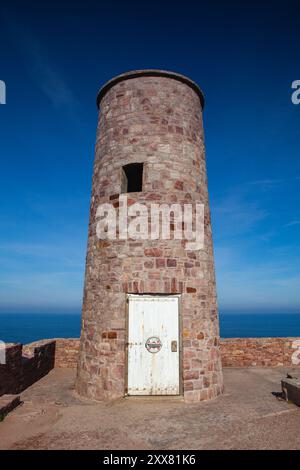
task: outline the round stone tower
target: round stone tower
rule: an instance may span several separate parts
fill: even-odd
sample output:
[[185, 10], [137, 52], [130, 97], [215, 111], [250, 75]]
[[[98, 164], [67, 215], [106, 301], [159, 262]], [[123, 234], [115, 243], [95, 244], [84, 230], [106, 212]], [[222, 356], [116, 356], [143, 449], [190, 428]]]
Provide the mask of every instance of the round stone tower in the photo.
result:
[[[96, 143], [90, 214], [82, 320], [82, 328], [76, 387], [78, 394], [95, 399], [115, 398], [127, 395], [183, 395], [188, 402], [212, 399], [223, 391], [223, 382], [219, 343], [219, 329], [211, 227], [207, 183], [202, 114], [204, 103], [203, 94], [196, 84], [188, 78], [176, 73], [157, 70], [144, 70], [126, 73], [110, 80], [100, 90], [96, 101], [100, 109]], [[133, 236], [128, 226], [142, 213], [148, 217], [139, 226], [140, 235]], [[158, 209], [159, 218], [153, 222], [152, 208]], [[162, 235], [163, 220], [167, 221], [167, 235]], [[193, 222], [194, 231], [188, 232], [188, 220]], [[202, 228], [197, 223], [196, 218], [203, 221]], [[102, 234], [103, 220], [107, 225]], [[184, 217], [192, 213], [190, 220]]]

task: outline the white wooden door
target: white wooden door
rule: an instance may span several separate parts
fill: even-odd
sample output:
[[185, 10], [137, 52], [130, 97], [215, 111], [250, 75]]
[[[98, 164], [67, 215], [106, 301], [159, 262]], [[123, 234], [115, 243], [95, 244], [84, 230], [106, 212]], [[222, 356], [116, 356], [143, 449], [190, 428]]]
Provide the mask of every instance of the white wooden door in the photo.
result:
[[179, 311], [178, 296], [161, 296], [129, 295], [128, 320], [128, 395], [179, 395]]

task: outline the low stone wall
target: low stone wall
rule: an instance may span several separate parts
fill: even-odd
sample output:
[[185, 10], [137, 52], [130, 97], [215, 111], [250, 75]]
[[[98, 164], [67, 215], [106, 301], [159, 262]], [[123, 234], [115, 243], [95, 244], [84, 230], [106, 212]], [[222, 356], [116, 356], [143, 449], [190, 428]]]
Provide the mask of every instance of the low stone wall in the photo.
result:
[[[76, 368], [80, 342], [78, 338], [65, 339], [57, 338], [55, 339], [38, 341], [24, 346], [20, 344], [6, 344], [5, 351], [5, 364], [0, 364], [0, 396], [7, 394], [17, 394], [47, 374], [52, 368]], [[289, 366], [300, 366], [300, 338], [231, 338], [227, 339], [221, 339], [220, 344], [223, 367], [246, 367], [259, 366], [264, 367]]]
[[[282, 365], [291, 366], [295, 366], [300, 365], [300, 338], [230, 338], [228, 339], [221, 339], [220, 343], [222, 360], [223, 367], [239, 367], [262, 366], [274, 367]], [[65, 367], [76, 368], [77, 362], [80, 340], [78, 339], [54, 339], [56, 344], [55, 353], [55, 367], [61, 368]], [[42, 342], [32, 343], [36, 346]]]
[[300, 366], [300, 338], [230, 338], [221, 340], [221, 354], [223, 367], [238, 367], [261, 366], [275, 367], [276, 366]]
[[80, 340], [78, 339], [56, 339], [55, 362], [55, 367], [62, 368], [73, 368], [77, 367], [77, 363], [79, 350]]
[[36, 348], [41, 347], [50, 342], [55, 342], [54, 367], [57, 368], [76, 368], [77, 364], [80, 342], [80, 338], [54, 338], [47, 340], [40, 340], [23, 346], [23, 353], [27, 354], [31, 354]]
[[24, 347], [20, 344], [7, 344], [5, 347], [5, 356], [0, 365], [0, 396], [7, 394], [17, 394], [19, 393], [48, 373], [54, 367], [55, 357], [55, 341], [44, 341], [35, 346], [30, 347], [30, 345]]

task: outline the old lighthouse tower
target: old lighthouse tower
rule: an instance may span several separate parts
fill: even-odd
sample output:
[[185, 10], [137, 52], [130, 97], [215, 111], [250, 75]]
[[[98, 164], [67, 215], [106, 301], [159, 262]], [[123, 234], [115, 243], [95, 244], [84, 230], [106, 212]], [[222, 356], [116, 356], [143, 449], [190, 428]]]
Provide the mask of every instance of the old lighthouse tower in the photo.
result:
[[[122, 397], [126, 395], [183, 395], [188, 402], [212, 399], [223, 391], [223, 382], [219, 344], [219, 329], [211, 227], [208, 195], [202, 115], [204, 100], [203, 95], [197, 84], [186, 77], [172, 72], [156, 70], [132, 71], [113, 78], [100, 89], [97, 101], [100, 110], [95, 151], [82, 318], [82, 329], [76, 387], [79, 394], [95, 399]], [[112, 208], [113, 222], [119, 221], [125, 202], [130, 220], [130, 210], [138, 203], [148, 215], [144, 220], [141, 237], [130, 236], [130, 229], [118, 226], [114, 234], [107, 228], [106, 237], [99, 236], [99, 207]], [[201, 246], [190, 242], [185, 236], [177, 237], [179, 227], [185, 230], [184, 207], [203, 206], [203, 242]], [[173, 205], [182, 209], [182, 215], [169, 211], [169, 237], [153, 236], [147, 225], [157, 231], [157, 227], [150, 218], [152, 207], [169, 209]], [[196, 216], [192, 211], [193, 224]]]

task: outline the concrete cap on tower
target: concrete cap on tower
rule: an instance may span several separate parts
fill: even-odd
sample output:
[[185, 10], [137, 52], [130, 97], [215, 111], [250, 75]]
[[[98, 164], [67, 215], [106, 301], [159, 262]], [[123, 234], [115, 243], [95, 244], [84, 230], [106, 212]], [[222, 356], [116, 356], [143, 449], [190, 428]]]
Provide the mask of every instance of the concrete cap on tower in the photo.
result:
[[193, 81], [187, 77], [178, 73], [174, 72], [154, 69], [147, 69], [145, 70], [137, 70], [124, 73], [117, 76], [113, 78], [104, 84], [100, 89], [97, 96], [97, 106], [99, 109], [101, 100], [108, 91], [110, 89], [119, 82], [130, 79], [147, 76], [150, 77], [164, 77], [173, 79], [184, 83], [192, 88], [199, 97], [202, 108], [203, 110], [204, 104], [204, 97], [203, 93], [197, 84]]

